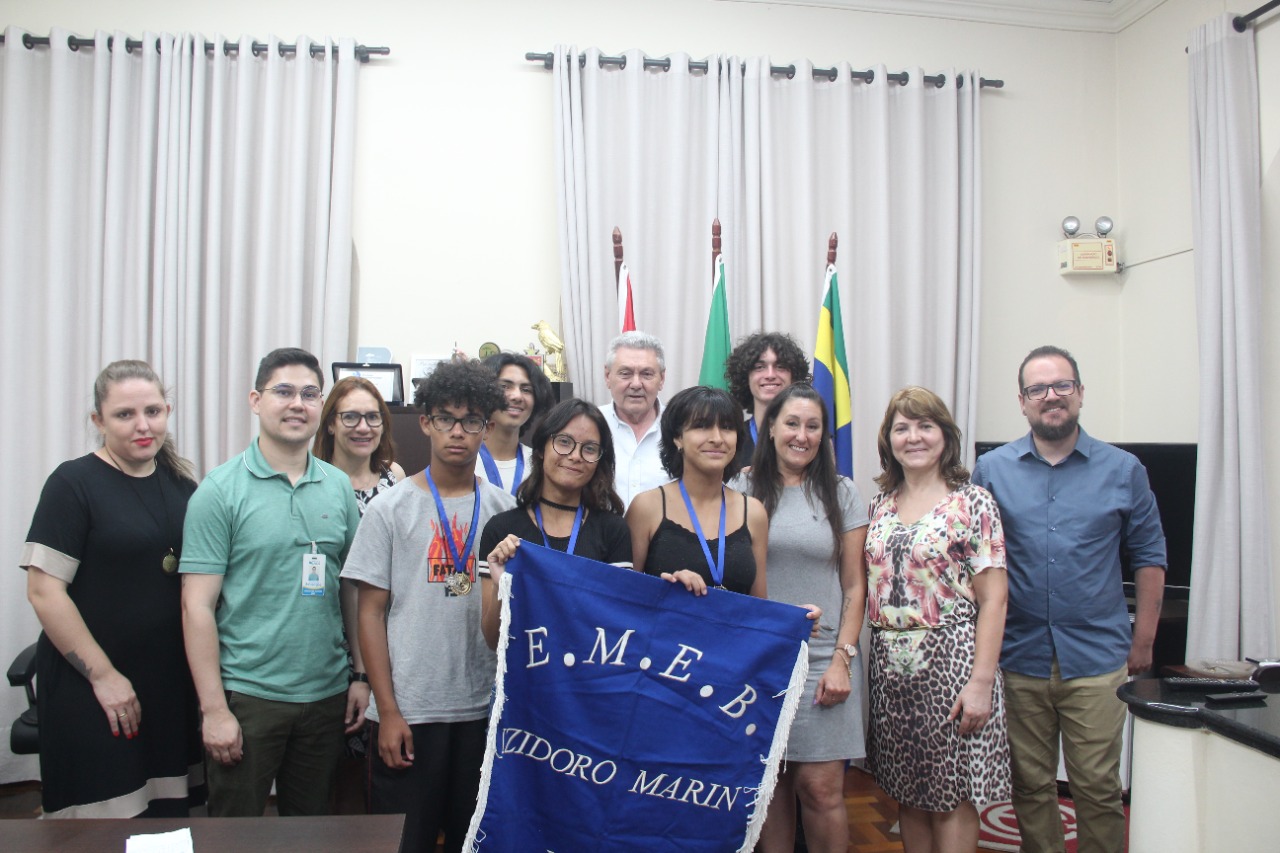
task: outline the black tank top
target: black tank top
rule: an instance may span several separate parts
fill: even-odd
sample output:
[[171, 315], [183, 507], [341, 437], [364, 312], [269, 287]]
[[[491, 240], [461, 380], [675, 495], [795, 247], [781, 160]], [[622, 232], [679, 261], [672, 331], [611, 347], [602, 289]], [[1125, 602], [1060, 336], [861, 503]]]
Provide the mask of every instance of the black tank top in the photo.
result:
[[[686, 569], [697, 572], [710, 587], [714, 585], [706, 559], [696, 534], [668, 518], [665, 489], [660, 488], [664, 516], [650, 542], [644, 567], [646, 574], [654, 575]], [[743, 494], [743, 524], [736, 530], [727, 534], [725, 539], [724, 586], [728, 590], [748, 595], [755, 579], [756, 571], [751, 535], [747, 523], [747, 498]], [[718, 536], [707, 542], [713, 561], [718, 557]]]

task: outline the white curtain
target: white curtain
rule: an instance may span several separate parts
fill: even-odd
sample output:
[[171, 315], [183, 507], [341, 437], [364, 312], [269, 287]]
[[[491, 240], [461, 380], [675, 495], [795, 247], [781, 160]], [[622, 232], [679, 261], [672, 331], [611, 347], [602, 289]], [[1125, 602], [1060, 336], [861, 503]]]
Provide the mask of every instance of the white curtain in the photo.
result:
[[1227, 13], [1192, 32], [1189, 47], [1190, 125], [1194, 247], [1200, 363], [1199, 443], [1187, 659], [1233, 659], [1271, 655], [1274, 650], [1268, 496], [1263, 464], [1264, 453], [1260, 322], [1263, 284], [1261, 254], [1261, 165], [1257, 67], [1252, 28], [1237, 34]]
[[637, 327], [659, 336], [668, 351], [665, 397], [697, 381], [711, 293], [711, 221], [722, 220], [731, 334], [735, 340], [760, 329], [789, 332], [809, 354], [813, 351], [830, 233], [840, 235], [837, 262], [853, 392], [856, 478], [867, 496], [878, 468], [874, 436], [890, 394], [905, 384], [925, 384], [947, 400], [967, 438], [973, 437], [980, 267], [980, 109], [976, 74], [966, 73], [963, 88], [949, 69], [941, 88], [924, 81], [921, 69], [911, 67], [906, 85], [890, 81], [881, 66], [870, 83], [852, 79], [848, 64], [838, 66], [836, 80], [814, 79], [810, 62], [796, 62], [794, 77], [770, 74], [770, 58], [710, 57], [708, 72], [690, 71], [687, 55], [670, 55], [670, 71], [643, 67], [644, 54], [629, 50], [625, 68], [599, 66], [599, 50], [557, 46], [555, 68], [564, 338], [575, 393], [597, 401], [607, 400], [602, 367], [608, 341], [618, 333], [610, 233], [620, 226], [634, 289]]
[[[0, 350], [12, 419], [0, 442], [9, 482], [0, 493], [0, 553], [10, 555], [10, 571], [0, 573], [0, 665], [35, 639], [39, 627], [25, 599], [25, 573], [13, 568], [44, 479], [59, 462], [86, 452], [96, 443], [88, 419], [93, 378], [106, 363], [119, 358], [147, 359], [171, 387], [174, 415], [170, 422], [180, 450], [203, 473], [246, 446], [254, 429], [247, 402], [258, 359], [273, 347], [308, 347], [325, 363], [348, 358], [351, 281], [351, 206], [357, 69], [352, 40], [324, 44], [321, 55], [309, 57], [310, 40], [298, 38], [296, 55], [282, 56], [275, 37], [257, 57], [248, 37], [228, 56], [221, 36], [212, 36], [217, 48], [206, 55], [203, 35], [143, 34], [143, 47], [125, 51], [126, 33], [96, 33], [94, 48], [69, 49], [67, 31], [54, 29], [49, 46], [24, 47], [23, 31], [9, 27], [0, 56]], [[0, 687], [0, 782], [35, 777], [35, 759], [15, 759], [7, 750], [9, 724], [26, 704], [19, 690]]]

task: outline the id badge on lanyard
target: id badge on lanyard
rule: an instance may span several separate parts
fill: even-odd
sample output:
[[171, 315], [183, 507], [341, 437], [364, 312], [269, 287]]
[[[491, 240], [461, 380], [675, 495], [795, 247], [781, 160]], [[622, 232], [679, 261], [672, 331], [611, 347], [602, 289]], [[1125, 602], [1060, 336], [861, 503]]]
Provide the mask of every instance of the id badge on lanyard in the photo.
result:
[[316, 542], [311, 542], [311, 552], [303, 555], [302, 560], [302, 578], [301, 595], [306, 596], [325, 596], [326, 576], [325, 572], [326, 562], [326, 556], [317, 552]]

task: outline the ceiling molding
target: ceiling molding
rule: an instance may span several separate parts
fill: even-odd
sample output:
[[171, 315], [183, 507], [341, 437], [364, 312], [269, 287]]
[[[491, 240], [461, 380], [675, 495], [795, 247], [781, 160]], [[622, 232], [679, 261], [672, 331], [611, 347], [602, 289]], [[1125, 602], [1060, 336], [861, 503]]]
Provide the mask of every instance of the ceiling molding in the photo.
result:
[[1034, 28], [1106, 33], [1119, 33], [1166, 0], [720, 0], [720, 2], [738, 2], [821, 7], [856, 11], [915, 16]]

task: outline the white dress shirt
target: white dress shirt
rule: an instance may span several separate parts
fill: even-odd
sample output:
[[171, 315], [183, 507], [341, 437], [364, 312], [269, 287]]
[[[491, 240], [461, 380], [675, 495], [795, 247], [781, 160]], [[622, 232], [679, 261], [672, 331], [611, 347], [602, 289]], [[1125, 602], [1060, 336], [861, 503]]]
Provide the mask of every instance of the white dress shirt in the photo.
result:
[[628, 507], [634, 497], [644, 491], [654, 488], [672, 480], [661, 464], [659, 453], [662, 405], [660, 401], [656, 402], [657, 416], [646, 432], [638, 441], [631, 425], [619, 417], [612, 402], [599, 406], [611, 429], [616, 459], [615, 489]]

